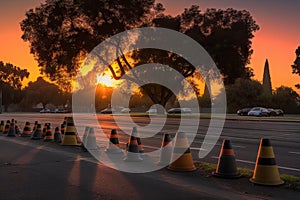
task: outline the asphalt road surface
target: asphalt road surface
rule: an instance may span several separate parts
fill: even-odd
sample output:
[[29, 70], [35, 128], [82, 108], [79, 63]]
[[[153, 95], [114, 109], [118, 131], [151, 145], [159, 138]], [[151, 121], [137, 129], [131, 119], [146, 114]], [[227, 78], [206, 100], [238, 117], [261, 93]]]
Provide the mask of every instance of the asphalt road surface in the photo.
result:
[[[290, 174], [300, 176], [300, 121], [272, 121], [256, 120], [252, 121], [240, 120], [226, 120], [225, 124], [220, 137], [217, 143], [209, 154], [205, 158], [199, 159], [198, 154], [209, 125], [209, 119], [201, 119], [196, 137], [191, 146], [191, 148], [194, 160], [206, 161], [212, 163], [217, 163], [217, 160], [221, 146], [222, 139], [230, 139], [235, 153], [238, 167], [247, 167], [253, 170], [259, 145], [260, 138], [270, 138], [274, 151], [277, 164], [281, 173]], [[180, 118], [168, 118], [162, 128], [160, 126], [162, 120], [159, 116], [150, 118], [142, 116], [140, 117], [132, 117], [140, 132], [146, 134], [141, 134], [143, 144], [146, 152], [150, 152], [160, 148], [163, 133], [169, 133], [174, 137], [180, 122]], [[81, 123], [75, 125], [80, 135], [82, 135], [85, 126], [101, 127], [104, 132], [108, 134], [114, 127], [118, 130], [121, 147], [125, 148], [132, 126], [128, 125], [128, 116], [97, 115], [99, 124], [94, 123], [95, 116], [85, 116], [81, 117]], [[15, 118], [22, 130], [26, 120], [32, 123], [37, 120], [41, 123], [50, 122], [53, 128], [61, 124], [65, 116], [72, 116], [69, 114], [5, 114], [0, 116], [2, 120]], [[192, 127], [200, 121], [196, 118], [184, 119], [185, 125]], [[117, 125], [114, 119], [119, 120]], [[159, 131], [155, 130], [157, 126]], [[151, 123], [151, 127], [147, 126]], [[148, 132], [149, 137], [146, 136]], [[96, 128], [96, 134], [98, 129]]]

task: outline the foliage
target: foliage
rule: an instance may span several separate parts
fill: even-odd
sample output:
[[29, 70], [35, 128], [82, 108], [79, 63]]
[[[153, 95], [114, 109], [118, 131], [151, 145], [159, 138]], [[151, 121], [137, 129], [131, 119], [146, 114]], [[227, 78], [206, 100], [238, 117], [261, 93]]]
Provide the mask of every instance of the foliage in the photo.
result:
[[296, 112], [298, 110], [299, 112], [299, 107], [297, 110], [298, 105], [297, 98], [298, 100], [299, 96], [293, 89], [289, 87], [281, 86], [274, 91], [273, 96], [274, 107], [280, 108], [284, 110], [285, 112], [292, 113]]
[[240, 78], [236, 80], [234, 84], [226, 86], [226, 91], [228, 107], [228, 111], [231, 112], [236, 112], [238, 109], [246, 107], [250, 107], [259, 106], [258, 103], [258, 99], [261, 94], [262, 96], [262, 85], [257, 81], [255, 81], [247, 79], [240, 79]]
[[36, 81], [34, 82], [29, 82], [27, 87], [24, 89], [25, 95], [26, 103], [32, 106], [32, 105], [40, 103], [42, 103], [43, 107], [44, 108], [45, 108], [47, 104], [51, 103], [57, 105], [61, 105], [66, 103], [68, 95], [62, 92], [57, 85], [50, 83], [46, 81], [41, 77], [38, 77]]
[[[293, 65], [292, 66], [292, 71], [293, 69], [292, 73], [300, 75], [300, 47], [299, 45], [295, 52], [296, 56], [296, 58]], [[294, 85], [298, 88], [300, 88], [300, 84], [298, 84]]]
[[9, 63], [5, 63], [5, 65], [1, 60], [0, 63], [0, 85], [2, 92], [2, 103], [5, 107], [5, 111], [7, 111], [9, 105], [14, 103], [18, 103], [21, 101], [22, 97], [21, 86], [22, 88], [22, 82], [24, 79], [29, 77], [29, 72], [25, 69], [21, 69], [21, 68]]
[[[210, 54], [219, 68], [224, 78], [225, 83], [231, 84], [239, 77], [250, 78], [253, 74], [251, 68], [246, 67], [252, 54], [251, 41], [254, 32], [260, 29], [249, 12], [231, 9], [223, 10], [209, 9], [202, 13], [198, 6], [192, 6], [181, 14], [175, 17], [164, 15], [164, 9], [162, 4], [156, 4], [154, 0], [107, 1], [101, 0], [70, 1], [56, 0], [48, 0], [43, 4], [35, 9], [31, 9], [26, 13], [26, 17], [21, 23], [21, 28], [23, 32], [22, 39], [30, 43], [31, 53], [35, 55], [42, 73], [46, 74], [52, 81], [56, 81], [65, 90], [70, 90], [70, 81], [75, 75], [84, 57], [97, 45], [109, 37], [125, 30], [143, 26], [153, 26], [169, 28], [186, 34], [201, 44]], [[172, 53], [149, 49], [134, 52], [132, 56], [136, 61], [132, 67], [128, 62], [128, 55], [122, 55], [117, 59], [119, 70], [110, 69], [114, 78], [118, 79], [133, 67], [145, 63], [155, 62], [169, 65], [187, 77], [192, 76], [195, 68], [181, 57]], [[154, 103], [158, 103], [164, 106], [173, 94], [161, 87], [161, 96], [151, 92], [155, 86], [149, 84], [142, 88], [144, 93], [148, 95]], [[116, 72], [120, 72], [119, 77]]]

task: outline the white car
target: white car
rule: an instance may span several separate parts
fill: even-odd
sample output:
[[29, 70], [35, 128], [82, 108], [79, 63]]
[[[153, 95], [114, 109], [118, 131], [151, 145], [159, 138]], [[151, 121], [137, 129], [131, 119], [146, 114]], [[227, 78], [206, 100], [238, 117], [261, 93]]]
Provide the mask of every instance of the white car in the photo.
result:
[[145, 112], [148, 114], [157, 114], [157, 109], [153, 108], [150, 109]]
[[50, 113], [50, 109], [43, 109], [39, 111], [41, 112], [39, 113]]
[[269, 116], [269, 112], [268, 109], [260, 107], [256, 107], [252, 108], [248, 113], [248, 116]]
[[131, 112], [130, 108], [121, 108], [123, 109], [119, 112], [124, 113], [130, 113]]

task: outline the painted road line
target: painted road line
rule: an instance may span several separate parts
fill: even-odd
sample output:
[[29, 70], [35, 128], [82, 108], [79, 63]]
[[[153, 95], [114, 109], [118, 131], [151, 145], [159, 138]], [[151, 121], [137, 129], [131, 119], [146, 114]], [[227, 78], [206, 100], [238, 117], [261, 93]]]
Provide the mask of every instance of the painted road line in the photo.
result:
[[300, 155], [300, 152], [289, 152], [287, 153], [294, 154]]
[[[289, 167], [279, 166], [277, 167], [280, 169], [282, 169], [291, 171], [295, 171], [300, 172], [300, 169], [296, 168]], [[237, 162], [245, 163], [255, 165], [255, 162], [251, 161], [244, 160], [236, 159]], [[213, 156], [210, 158], [218, 159], [218, 157], [214, 156]]]

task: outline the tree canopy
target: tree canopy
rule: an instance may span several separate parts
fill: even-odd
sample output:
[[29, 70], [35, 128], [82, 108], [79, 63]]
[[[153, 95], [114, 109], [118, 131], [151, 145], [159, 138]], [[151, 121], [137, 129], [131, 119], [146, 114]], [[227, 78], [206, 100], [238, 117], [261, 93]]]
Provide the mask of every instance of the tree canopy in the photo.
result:
[[[292, 73], [297, 74], [300, 76], [300, 47], [299, 45], [295, 52], [296, 56], [296, 58], [293, 65], [292, 66], [292, 71], [293, 69]], [[297, 84], [296, 87], [300, 89], [300, 84]]]
[[[233, 84], [238, 77], [248, 78], [253, 76], [252, 69], [247, 67], [253, 50], [251, 48], [253, 33], [260, 29], [248, 11], [231, 9], [224, 10], [210, 9], [203, 11], [196, 5], [186, 9], [180, 14], [176, 16], [165, 15], [163, 5], [152, 0], [109, 1], [101, 0], [85, 0], [81, 1], [73, 0], [46, 0], [46, 2], [37, 7], [26, 12], [26, 17], [21, 23], [21, 28], [23, 32], [22, 39], [29, 42], [31, 50], [38, 62], [41, 72], [57, 83], [66, 90], [70, 90], [70, 81], [75, 76], [80, 65], [87, 54], [102, 41], [116, 34], [126, 30], [138, 27], [151, 26], [167, 28], [181, 32], [191, 37], [202, 45], [212, 57], [223, 76], [225, 84]], [[123, 75], [133, 67], [141, 64], [154, 62], [166, 64], [177, 70], [186, 77], [193, 76], [195, 67], [174, 53], [150, 49], [144, 49], [128, 55], [119, 54], [118, 60], [119, 70], [111, 69], [112, 76], [116, 79]], [[145, 93], [156, 103], [166, 104], [165, 98], [170, 98], [172, 94], [163, 88], [159, 98], [151, 93], [153, 85], [143, 87]], [[136, 61], [132, 66], [128, 61], [129, 56]], [[118, 77], [116, 71], [121, 72]]]

